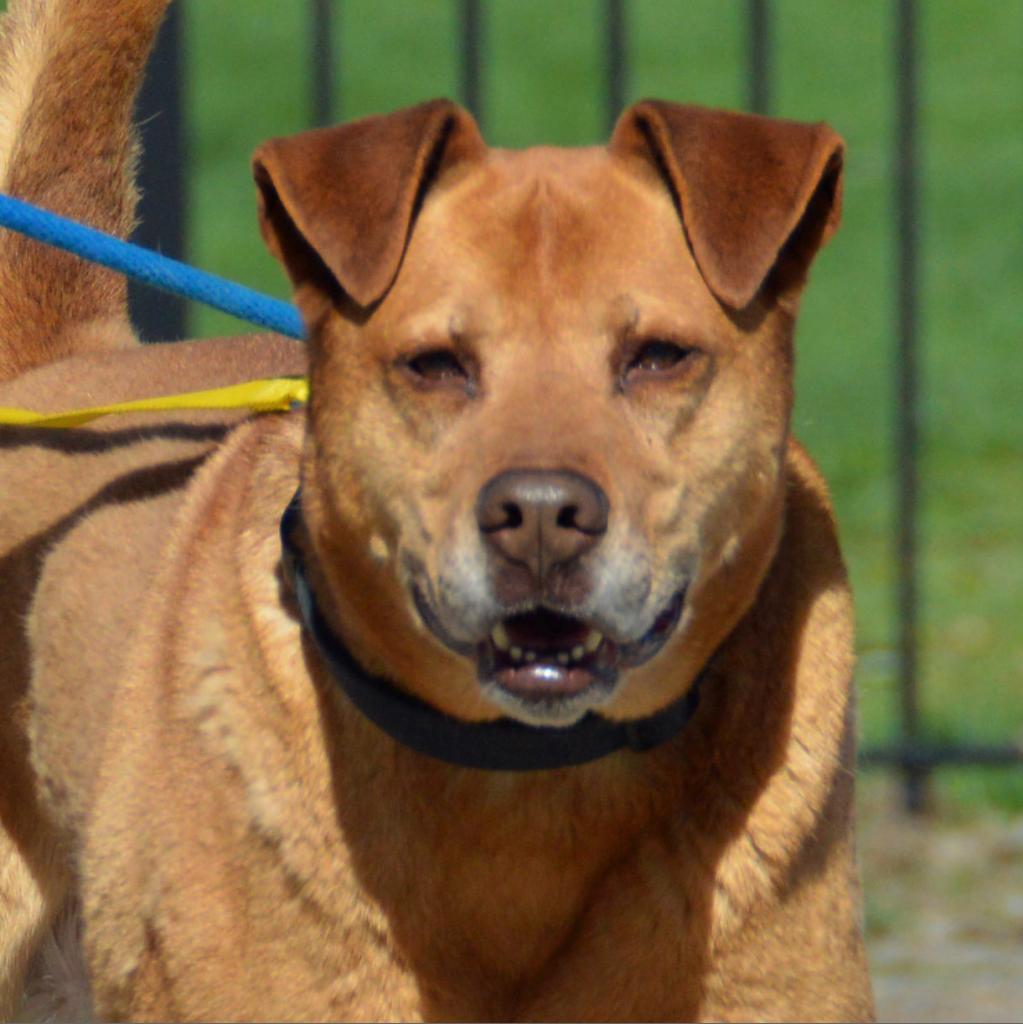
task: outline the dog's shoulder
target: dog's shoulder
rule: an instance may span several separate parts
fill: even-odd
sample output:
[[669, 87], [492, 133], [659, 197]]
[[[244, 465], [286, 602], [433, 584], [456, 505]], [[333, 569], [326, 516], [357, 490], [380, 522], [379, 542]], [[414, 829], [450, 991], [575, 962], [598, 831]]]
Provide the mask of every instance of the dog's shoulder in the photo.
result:
[[[35, 464], [59, 466], [71, 456], [81, 472], [60, 475], [52, 509], [44, 501], [24, 510], [26, 540], [12, 555], [36, 563], [34, 592], [27, 610], [27, 637], [32, 667], [31, 687], [33, 751], [36, 769], [58, 818], [75, 833], [89, 812], [102, 763], [120, 756], [109, 739], [114, 714], [131, 713], [149, 682], [130, 670], [136, 651], [154, 649], [157, 664], [173, 653], [167, 649], [178, 629], [177, 618], [185, 614], [183, 590], [202, 584], [201, 555], [210, 525], [222, 519], [234, 487], [261, 489], [247, 477], [257, 465], [276, 467], [292, 489], [297, 471], [297, 441], [279, 443], [275, 461], [271, 437], [301, 434], [300, 415], [260, 417], [241, 423], [238, 413], [173, 413], [146, 420], [110, 421], [105, 431], [73, 431], [41, 436], [21, 454], [27, 475]], [[246, 498], [243, 504], [250, 516], [258, 511], [259, 499]]]

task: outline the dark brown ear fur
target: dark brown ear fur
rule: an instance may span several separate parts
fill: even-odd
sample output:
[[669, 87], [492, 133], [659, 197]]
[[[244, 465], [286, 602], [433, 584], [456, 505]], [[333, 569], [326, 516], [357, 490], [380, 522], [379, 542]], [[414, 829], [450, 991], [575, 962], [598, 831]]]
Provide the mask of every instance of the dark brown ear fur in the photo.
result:
[[253, 157], [253, 171], [259, 190], [261, 232], [272, 253], [283, 262], [297, 287], [325, 270], [350, 298], [362, 307], [373, 304], [388, 290], [398, 271], [421, 190], [429, 177], [444, 163], [480, 154], [485, 147], [473, 120], [464, 110], [447, 100], [435, 100], [385, 116], [370, 117], [348, 124], [271, 140], [261, 145]]
[[752, 301], [773, 269], [772, 281], [779, 292], [800, 288], [815, 253], [837, 228], [840, 217], [843, 144], [839, 136], [824, 124], [810, 124], [648, 100], [626, 109], [616, 126], [609, 146], [612, 152], [652, 159], [667, 179], [675, 195], [693, 255], [709, 287], [724, 304], [739, 310]]

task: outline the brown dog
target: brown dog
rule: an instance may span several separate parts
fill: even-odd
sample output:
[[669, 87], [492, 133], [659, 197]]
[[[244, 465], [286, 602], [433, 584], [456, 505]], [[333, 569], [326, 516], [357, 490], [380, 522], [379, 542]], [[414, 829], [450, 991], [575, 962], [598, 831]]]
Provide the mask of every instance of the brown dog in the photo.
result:
[[[98, 1016], [143, 1019], [846, 1019], [871, 1017], [852, 836], [851, 610], [825, 484], [790, 434], [793, 320], [810, 260], [838, 223], [842, 144], [830, 129], [649, 101], [625, 111], [606, 149], [488, 150], [466, 113], [440, 100], [391, 115], [267, 143], [255, 156], [264, 238], [286, 266], [310, 334], [311, 401], [305, 414], [116, 420], [61, 434], [0, 431], [3, 558], [0, 909], [8, 1009], [14, 1007], [30, 955], [64, 901], [80, 902], [92, 996]], [[266, 338], [94, 353], [111, 333], [127, 339], [123, 301], [106, 276], [6, 237], [0, 265], [6, 404], [56, 408], [171, 390], [301, 369], [293, 346]], [[42, 44], [13, 49], [38, 65], [8, 168], [22, 195], [74, 213], [84, 174], [106, 181], [109, 211], [125, 208], [126, 174], [102, 176], [102, 161], [127, 160], [129, 99], [163, 3], [117, 0], [67, 36], [83, 0], [62, 0], [30, 22]], [[97, 158], [46, 192], [57, 137]], [[87, 119], [63, 112], [51, 96], [70, 75], [99, 113]], [[24, 304], [26, 252], [33, 261], [38, 309]]]

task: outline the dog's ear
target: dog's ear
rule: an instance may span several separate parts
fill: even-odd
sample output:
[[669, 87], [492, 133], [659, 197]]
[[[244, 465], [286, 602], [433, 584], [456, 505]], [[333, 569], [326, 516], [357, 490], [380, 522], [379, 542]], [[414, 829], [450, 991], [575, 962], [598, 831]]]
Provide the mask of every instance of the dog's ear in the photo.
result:
[[422, 191], [444, 165], [481, 155], [486, 147], [470, 115], [448, 100], [434, 100], [390, 115], [370, 117], [352, 123], [267, 141], [254, 153], [253, 170], [259, 191], [261, 232], [271, 252], [284, 264], [296, 287], [327, 274], [357, 304], [368, 307], [382, 297], [397, 274]]
[[610, 144], [611, 151], [652, 160], [673, 191], [693, 255], [706, 282], [718, 299], [732, 308], [742, 309], [757, 295], [769, 274], [779, 293], [802, 287], [812, 257], [837, 228], [840, 217], [843, 144], [839, 136], [824, 124], [810, 124], [648, 100], [627, 108], [616, 125]]

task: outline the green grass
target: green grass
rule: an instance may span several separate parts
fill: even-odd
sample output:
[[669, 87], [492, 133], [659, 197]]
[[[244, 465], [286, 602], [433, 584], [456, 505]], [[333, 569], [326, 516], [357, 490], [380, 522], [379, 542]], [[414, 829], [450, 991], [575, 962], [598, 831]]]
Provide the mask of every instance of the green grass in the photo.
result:
[[[970, 740], [1023, 740], [1023, 549], [1023, 427], [1023, 6], [1003, 0], [930, 0], [920, 5], [921, 119], [922, 568], [921, 663], [924, 708], [932, 735]], [[887, 0], [845, 4], [776, 0], [774, 113], [802, 119], [828, 119], [845, 137], [849, 146], [844, 227], [815, 268], [799, 330], [797, 428], [831, 481], [858, 601], [862, 721], [866, 740], [877, 743], [894, 736], [893, 378], [892, 14]], [[263, 138], [300, 129], [307, 123], [304, 4], [253, 0], [222, 0], [188, 6], [193, 169], [193, 259], [199, 265], [284, 296], [288, 289], [257, 236], [248, 166], [250, 152]], [[488, 25], [485, 127], [490, 141], [503, 145], [590, 143], [604, 137], [599, 4], [590, 0], [493, 0], [485, 6]], [[340, 114], [346, 118], [457, 92], [456, 9], [448, 0], [345, 0], [338, 29]], [[635, 0], [629, 5], [632, 65], [631, 98], [647, 95], [726, 106], [744, 103], [744, 4]], [[941, 786], [959, 800], [1023, 808], [1023, 781], [1017, 771], [946, 773]], [[192, 321], [201, 335], [238, 330], [236, 323], [204, 309]]]

